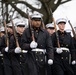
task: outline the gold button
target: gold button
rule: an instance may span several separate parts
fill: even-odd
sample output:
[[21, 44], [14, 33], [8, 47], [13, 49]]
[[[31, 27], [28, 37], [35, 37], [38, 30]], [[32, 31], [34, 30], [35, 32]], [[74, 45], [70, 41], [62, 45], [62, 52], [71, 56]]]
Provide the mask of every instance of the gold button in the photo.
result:
[[43, 59], [40, 60], [43, 61]]
[[38, 53], [37, 50], [36, 53]]
[[4, 59], [2, 58], [1, 58], [2, 60]]
[[42, 54], [42, 52], [39, 53]]
[[65, 46], [68, 47], [68, 45]]
[[1, 63], [2, 65], [4, 64], [2, 63]]
[[38, 60], [37, 58], [36, 61]]
[[68, 59], [68, 57], [65, 58]]
[[22, 55], [19, 56], [22, 57]]
[[35, 31], [38, 32], [38, 30]]
[[21, 65], [21, 62], [20, 63]]
[[67, 52], [67, 51], [66, 50], [66, 52]]
[[63, 59], [63, 57], [60, 58]]
[[63, 44], [60, 45], [63, 46]]

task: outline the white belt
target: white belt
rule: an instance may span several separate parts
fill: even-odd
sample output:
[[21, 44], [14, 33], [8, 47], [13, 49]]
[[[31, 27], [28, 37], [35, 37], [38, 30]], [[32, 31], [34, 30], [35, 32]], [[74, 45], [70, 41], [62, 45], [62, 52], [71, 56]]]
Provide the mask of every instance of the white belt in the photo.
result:
[[42, 49], [36, 48], [37, 49], [32, 49], [32, 51], [41, 52], [45, 53], [46, 51], [46, 49]]
[[22, 50], [22, 53], [27, 53], [29, 51], [25, 50]]
[[60, 48], [64, 51], [68, 51], [69, 53], [69, 49], [64, 47]]

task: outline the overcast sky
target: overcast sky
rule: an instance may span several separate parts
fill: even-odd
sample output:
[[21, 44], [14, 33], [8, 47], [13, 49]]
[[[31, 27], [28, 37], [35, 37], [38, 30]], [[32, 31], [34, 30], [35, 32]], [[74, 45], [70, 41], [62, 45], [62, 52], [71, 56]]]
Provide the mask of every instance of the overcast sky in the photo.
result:
[[[66, 3], [59, 6], [53, 14], [55, 19], [55, 20], [60, 17], [67, 17], [70, 21], [72, 23], [73, 27], [76, 26], [76, 0], [71, 0], [73, 1], [70, 1]], [[31, 3], [30, 0], [25, 0], [27, 1], [34, 6], [34, 3], [36, 8], [36, 1], [38, 0], [31, 0]], [[65, 30], [66, 29], [71, 29], [68, 23], [67, 22]]]
[[[76, 0], [72, 0], [72, 1], [66, 3], [59, 6], [55, 12], [53, 13], [55, 20], [59, 18], [65, 16], [63, 17], [67, 17], [70, 21], [72, 23], [73, 27], [76, 26]], [[70, 29], [70, 27], [68, 23], [66, 25], [66, 29]]]
[[[56, 21], [57, 17], [58, 18], [63, 16], [68, 18], [71, 22], [74, 28], [75, 25], [76, 27], [76, 0], [72, 0], [72, 1], [66, 3], [59, 6], [53, 14]], [[31, 4], [35, 5], [36, 8], [36, 1], [38, 0], [31, 0], [31, 3], [30, 0], [25, 0], [27, 1]], [[70, 29], [70, 27], [68, 23], [66, 25], [66, 29]], [[21, 9], [22, 9], [22, 8], [21, 7]]]

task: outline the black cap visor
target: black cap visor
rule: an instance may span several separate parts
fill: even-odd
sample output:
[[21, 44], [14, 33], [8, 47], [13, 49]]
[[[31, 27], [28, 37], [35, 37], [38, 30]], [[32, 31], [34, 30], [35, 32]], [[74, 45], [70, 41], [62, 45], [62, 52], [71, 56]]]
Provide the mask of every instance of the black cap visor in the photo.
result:
[[25, 27], [25, 25], [17, 25], [17, 27]]
[[40, 21], [42, 19], [40, 18], [33, 18], [30, 20]]
[[46, 29], [56, 29], [53, 27], [49, 27]]
[[58, 24], [62, 23], [66, 24], [66, 22], [62, 21], [63, 22], [59, 22]]

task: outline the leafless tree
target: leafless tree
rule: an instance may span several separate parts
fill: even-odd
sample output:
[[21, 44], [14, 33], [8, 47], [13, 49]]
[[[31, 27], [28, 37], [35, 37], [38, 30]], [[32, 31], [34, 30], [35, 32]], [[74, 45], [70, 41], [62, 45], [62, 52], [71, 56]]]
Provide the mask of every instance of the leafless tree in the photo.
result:
[[[14, 10], [13, 9], [13, 14], [16, 10], [22, 17], [28, 18], [27, 11], [26, 9], [26, 12], [23, 11], [17, 7], [17, 4], [23, 4], [28, 8], [32, 10], [33, 13], [33, 11], [37, 11], [45, 16], [43, 18], [44, 20], [44, 22], [45, 24], [51, 22], [52, 22], [52, 13], [50, 11], [51, 9], [53, 13], [61, 3], [62, 4], [70, 1], [72, 0], [63, 0], [65, 1], [61, 0], [36, 0], [35, 4], [39, 6], [40, 5], [42, 6], [37, 8], [32, 5], [33, 4], [28, 3], [28, 0], [1, 0], [2, 3], [5, 4], [6, 8], [7, 16], [8, 17], [9, 12], [8, 14], [8, 7], [7, 9], [8, 5], [12, 5], [11, 6]], [[32, 0], [30, 0], [30, 1], [31, 1]], [[3, 10], [3, 9], [2, 8], [2, 10]], [[11, 13], [11, 10], [10, 11]], [[8, 19], [9, 18], [7, 18], [7, 19]]]

